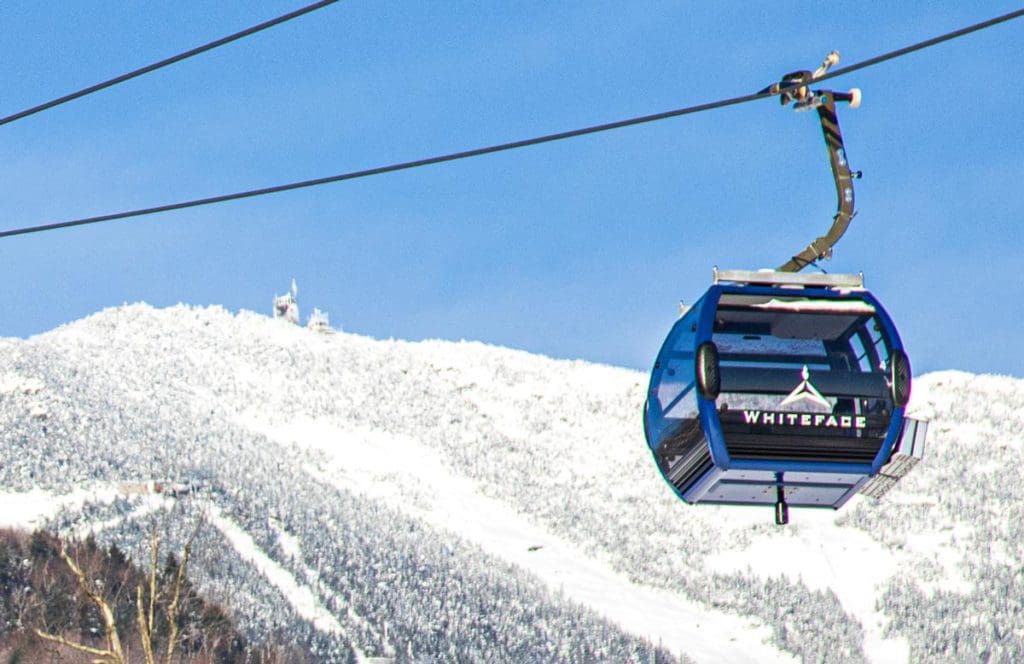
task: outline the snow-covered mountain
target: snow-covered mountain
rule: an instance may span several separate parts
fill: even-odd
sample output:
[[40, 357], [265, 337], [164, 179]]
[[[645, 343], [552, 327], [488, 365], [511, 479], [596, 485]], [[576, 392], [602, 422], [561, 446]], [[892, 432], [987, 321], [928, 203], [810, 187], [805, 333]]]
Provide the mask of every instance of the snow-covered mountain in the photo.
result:
[[379, 656], [416, 661], [909, 661], [1024, 661], [1024, 481], [1024, 380], [946, 372], [918, 378], [911, 409], [932, 421], [926, 460], [882, 501], [856, 500], [841, 512], [794, 511], [789, 527], [776, 527], [769, 510], [685, 506], [672, 496], [645, 449], [640, 419], [646, 375], [582, 362], [559, 361], [477, 343], [379, 341], [349, 334], [325, 335], [250, 313], [232, 314], [221, 309], [133, 305], [109, 310], [29, 340], [0, 339], [0, 522], [95, 533], [144, 559], [145, 534], [154, 523], [184, 537], [198, 518], [205, 519], [194, 568], [199, 587], [228, 603], [249, 635], [282, 634], [322, 653], [326, 661]]

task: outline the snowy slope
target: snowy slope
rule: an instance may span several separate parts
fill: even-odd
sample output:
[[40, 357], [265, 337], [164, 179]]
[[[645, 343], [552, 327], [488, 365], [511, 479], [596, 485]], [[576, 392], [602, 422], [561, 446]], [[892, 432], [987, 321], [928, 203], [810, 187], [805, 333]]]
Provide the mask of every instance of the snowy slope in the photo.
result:
[[[108, 497], [127, 481], [168, 480], [190, 486], [158, 516], [183, 528], [197, 511], [207, 514], [206, 544], [229, 553], [200, 558], [201, 583], [232, 598], [252, 629], [283, 623], [322, 651], [437, 658], [501, 651], [508, 660], [648, 657], [652, 647], [700, 661], [921, 661], [990, 655], [1000, 660], [1021, 653], [1024, 631], [1012, 602], [1022, 605], [1019, 468], [1024, 446], [1024, 381], [944, 372], [917, 380], [912, 407], [933, 420], [928, 460], [882, 502], [863, 500], [839, 513], [794, 511], [792, 526], [779, 530], [760, 509], [688, 507], [677, 502], [658, 475], [643, 443], [639, 414], [646, 377], [633, 371], [545, 358], [475, 343], [378, 341], [348, 334], [322, 335], [252, 314], [182, 307], [161, 310], [137, 304], [107, 311], [27, 341], [0, 339], [0, 491], [0, 520], [12, 521], [13, 505], [37, 497], [23, 518], [97, 528], [130, 549], [155, 515], [130, 493]], [[986, 606], [983, 596], [998, 586], [1006, 605]], [[40, 505], [41, 488], [55, 502]]]

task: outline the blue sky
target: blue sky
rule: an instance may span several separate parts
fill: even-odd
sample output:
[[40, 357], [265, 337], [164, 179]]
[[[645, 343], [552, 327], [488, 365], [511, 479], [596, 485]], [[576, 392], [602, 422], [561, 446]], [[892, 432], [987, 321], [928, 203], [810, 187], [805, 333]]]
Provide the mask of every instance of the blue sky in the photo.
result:
[[[548, 354], [647, 369], [676, 315], [678, 300], [694, 301], [709, 284], [711, 268], [773, 268], [827, 228], [836, 205], [816, 115], [792, 113], [771, 100], [445, 165], [159, 216], [0, 240], [0, 272], [5, 300], [0, 336], [29, 336], [122, 302], [214, 304], [269, 313], [271, 298], [297, 279], [304, 316], [315, 306], [328, 311], [335, 326], [374, 337], [472, 339]], [[834, 48], [848, 64], [1016, 9], [1012, 2], [864, 3], [632, 2], [343, 2], [178, 65], [4, 127], [0, 228], [46, 223], [318, 177], [586, 126], [751, 93], [794, 69], [813, 68]], [[1017, 56], [1024, 20], [1019, 20], [828, 82], [834, 88], [862, 87], [863, 107], [839, 110], [851, 164], [865, 173], [857, 188], [859, 214], [826, 268], [834, 272], [861, 272], [899, 326], [917, 372], [951, 368], [1023, 376], [1024, 234], [1022, 87], [1024, 60]], [[4, 82], [2, 116], [293, 10], [304, 1], [44, 3], [10, 0], [0, 4], [0, 66]]]

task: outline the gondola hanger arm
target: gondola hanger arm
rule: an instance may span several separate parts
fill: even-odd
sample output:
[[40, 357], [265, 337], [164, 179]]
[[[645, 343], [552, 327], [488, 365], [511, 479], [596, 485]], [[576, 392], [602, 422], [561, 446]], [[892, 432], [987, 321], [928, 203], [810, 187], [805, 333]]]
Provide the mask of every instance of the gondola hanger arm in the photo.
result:
[[830, 166], [835, 184], [838, 203], [831, 227], [825, 235], [820, 236], [780, 267], [778, 271], [797, 272], [816, 261], [831, 257], [833, 247], [844, 234], [855, 214], [853, 180], [859, 178], [861, 174], [850, 169], [836, 111], [836, 102], [847, 102], [853, 108], [859, 107], [861, 100], [861, 91], [855, 87], [848, 92], [839, 92], [831, 90], [812, 90], [808, 87], [812, 82], [824, 76], [830, 67], [838, 63], [840, 58], [838, 52], [832, 51], [824, 59], [821, 66], [815, 71], [803, 70], [786, 74], [779, 83], [772, 84], [761, 92], [778, 93], [781, 105], [792, 104], [794, 110], [801, 111], [815, 109], [818, 114], [829, 157]]

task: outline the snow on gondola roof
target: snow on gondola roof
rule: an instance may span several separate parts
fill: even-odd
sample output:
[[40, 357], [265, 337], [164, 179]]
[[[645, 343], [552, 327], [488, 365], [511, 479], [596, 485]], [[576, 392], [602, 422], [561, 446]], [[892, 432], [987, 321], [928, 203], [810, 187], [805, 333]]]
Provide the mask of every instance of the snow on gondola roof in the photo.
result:
[[802, 299], [784, 300], [775, 298], [766, 302], [749, 305], [756, 309], [813, 313], [874, 314], [876, 310], [874, 306], [863, 300]]

